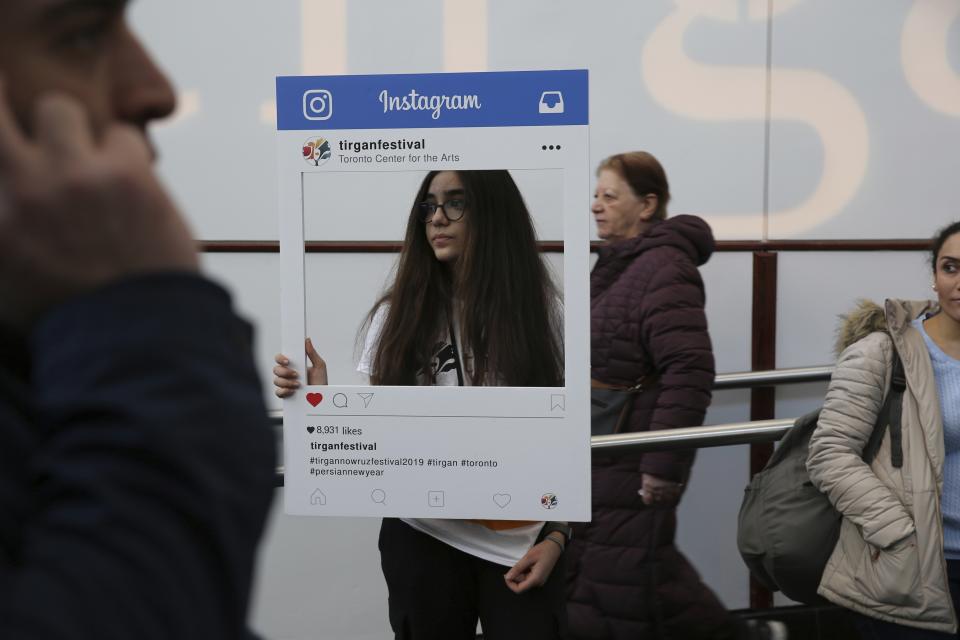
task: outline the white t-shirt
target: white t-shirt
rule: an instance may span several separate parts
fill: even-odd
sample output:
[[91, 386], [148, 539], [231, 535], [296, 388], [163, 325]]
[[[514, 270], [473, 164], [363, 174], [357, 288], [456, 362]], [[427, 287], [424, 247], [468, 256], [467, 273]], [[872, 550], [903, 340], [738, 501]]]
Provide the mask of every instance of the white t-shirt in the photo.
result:
[[[414, 528], [466, 553], [501, 565], [514, 566], [533, 545], [544, 523], [535, 521], [529, 525], [511, 529], [493, 530], [481, 524], [465, 520], [437, 519], [418, 519], [402, 518], [403, 522]], [[469, 366], [469, 354], [464, 354], [460, 349], [461, 342], [459, 328], [455, 322], [453, 328], [455, 339], [451, 340], [449, 335], [435, 346], [432, 367], [436, 381], [434, 386], [459, 386], [461, 374], [465, 385], [470, 385]], [[372, 360], [386, 319], [388, 306], [384, 304], [379, 307], [372, 318], [365, 338], [364, 349], [356, 370], [369, 377], [372, 370]], [[457, 366], [465, 361], [468, 366]]]

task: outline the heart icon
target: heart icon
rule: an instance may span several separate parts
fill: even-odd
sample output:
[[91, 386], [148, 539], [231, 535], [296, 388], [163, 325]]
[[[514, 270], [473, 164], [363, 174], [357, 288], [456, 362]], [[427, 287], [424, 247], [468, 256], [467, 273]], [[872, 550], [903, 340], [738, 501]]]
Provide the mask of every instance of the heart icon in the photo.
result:
[[309, 393], [305, 395], [308, 402], [311, 406], [316, 407], [323, 399], [323, 395], [320, 393]]
[[511, 501], [511, 495], [504, 493], [499, 493], [493, 495], [493, 500], [501, 509], [506, 507]]
[[312, 434], [313, 433], [315, 428], [312, 426], [308, 426], [307, 428], [307, 432]]

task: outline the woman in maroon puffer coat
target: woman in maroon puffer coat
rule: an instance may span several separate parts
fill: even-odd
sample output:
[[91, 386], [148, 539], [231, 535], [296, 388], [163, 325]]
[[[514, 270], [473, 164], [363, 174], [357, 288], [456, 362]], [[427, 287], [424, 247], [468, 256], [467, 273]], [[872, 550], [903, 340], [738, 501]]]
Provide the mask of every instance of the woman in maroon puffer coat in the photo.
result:
[[[709, 226], [698, 217], [683, 215], [665, 219], [670, 190], [661, 164], [649, 153], [635, 152], [613, 156], [600, 163], [593, 210], [600, 238], [607, 242], [591, 275], [591, 342], [592, 376], [595, 386], [629, 387], [645, 377], [644, 390], [635, 397], [626, 432], [700, 426], [709, 403], [715, 371], [713, 355], [704, 312], [704, 288], [698, 269], [712, 254], [715, 243]], [[674, 544], [676, 507], [696, 452], [688, 450], [624, 455], [593, 459], [593, 522], [575, 526], [568, 557], [568, 611], [571, 637], [584, 639], [715, 638], [736, 637], [732, 618]]]

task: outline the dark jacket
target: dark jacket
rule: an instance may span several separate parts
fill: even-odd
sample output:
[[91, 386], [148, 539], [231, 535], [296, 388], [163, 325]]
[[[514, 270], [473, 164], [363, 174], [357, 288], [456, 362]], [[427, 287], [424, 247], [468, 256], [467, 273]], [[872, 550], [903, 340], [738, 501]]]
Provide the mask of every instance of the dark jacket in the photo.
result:
[[245, 637], [254, 555], [272, 494], [275, 448], [251, 356], [249, 326], [234, 315], [225, 291], [193, 275], [172, 274], [138, 277], [79, 297], [48, 314], [26, 339], [0, 332], [0, 637], [7, 639], [235, 639]]
[[[704, 287], [698, 269], [711, 255], [715, 245], [709, 226], [697, 217], [682, 215], [655, 224], [641, 236], [604, 247], [591, 275], [591, 361], [593, 378], [610, 384], [631, 385], [642, 377], [655, 378], [635, 400], [628, 430], [638, 431], [702, 425], [716, 371], [704, 311]], [[724, 608], [673, 544], [676, 523], [674, 509], [645, 507], [639, 494], [642, 472], [685, 483], [693, 460], [694, 451], [671, 451], [593, 458], [593, 522], [576, 526], [570, 549], [568, 607], [570, 626], [574, 638], [721, 638], [731, 624]]]

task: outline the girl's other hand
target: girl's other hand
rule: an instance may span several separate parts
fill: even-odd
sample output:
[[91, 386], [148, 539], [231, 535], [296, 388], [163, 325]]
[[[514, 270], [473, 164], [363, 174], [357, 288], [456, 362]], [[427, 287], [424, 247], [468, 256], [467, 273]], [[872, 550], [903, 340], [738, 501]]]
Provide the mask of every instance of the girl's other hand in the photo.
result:
[[561, 547], [556, 543], [550, 540], [543, 540], [531, 548], [504, 576], [508, 588], [515, 593], [522, 593], [530, 589], [543, 586], [547, 581], [561, 554]]

